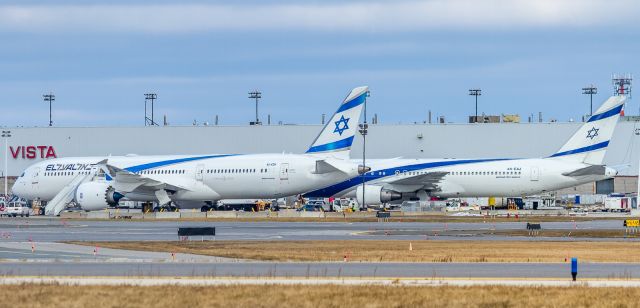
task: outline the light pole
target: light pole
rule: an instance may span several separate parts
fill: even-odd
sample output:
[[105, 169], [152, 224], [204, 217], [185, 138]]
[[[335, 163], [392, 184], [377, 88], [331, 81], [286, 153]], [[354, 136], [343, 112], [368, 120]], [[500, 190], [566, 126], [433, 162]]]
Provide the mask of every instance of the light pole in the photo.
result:
[[260, 91], [256, 90], [253, 91], [248, 93], [250, 99], [255, 99], [255, 117], [256, 119], [254, 125], [257, 125], [261, 124], [259, 120], [258, 113], [258, 103], [262, 93]]
[[475, 114], [474, 123], [477, 123], [478, 121], [478, 96], [482, 95], [481, 94], [481, 89], [469, 89], [469, 95], [474, 96], [475, 96]]
[[363, 158], [362, 160], [363, 164], [362, 183], [362, 203], [361, 208], [366, 208], [365, 196], [366, 180], [366, 175], [367, 171], [366, 164], [366, 135], [368, 134], [367, 113], [366, 115], [367, 106], [366, 102], [367, 102], [366, 98], [370, 96], [370, 92], [367, 92], [365, 97], [363, 109], [364, 117], [364, 122], [359, 125], [359, 131], [363, 138]]
[[52, 124], [52, 102], [55, 101], [55, 95], [51, 92], [48, 94], [43, 95], [43, 97], [44, 101], [49, 103], [49, 125], [51, 128]]
[[[157, 94], [155, 93], [145, 93], [145, 125], [150, 121], [150, 126], [156, 125], [155, 121], [154, 120], [154, 102], [157, 98]], [[151, 116], [150, 120], [147, 114], [147, 100], [151, 100]]]
[[5, 140], [5, 151], [4, 172], [4, 189], [5, 201], [9, 201], [5, 198], [8, 196], [8, 140], [11, 136], [11, 131], [2, 131], [2, 135], [1, 135]]
[[586, 87], [582, 88], [583, 93], [581, 94], [589, 95], [590, 97], [590, 116], [594, 115], [593, 114], [593, 95], [596, 94], [597, 94], [597, 87], [595, 87], [592, 83], [591, 85]]

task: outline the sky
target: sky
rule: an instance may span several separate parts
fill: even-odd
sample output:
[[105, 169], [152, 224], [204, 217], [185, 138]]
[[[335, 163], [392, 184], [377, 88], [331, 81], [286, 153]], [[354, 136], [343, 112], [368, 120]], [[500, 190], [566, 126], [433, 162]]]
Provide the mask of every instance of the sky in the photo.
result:
[[[525, 122], [529, 115], [541, 112], [544, 120], [574, 121], [589, 113], [589, 98], [581, 93], [583, 87], [593, 83], [599, 88], [594, 100], [594, 109], [612, 93], [611, 74], [637, 72], [640, 64], [640, 2], [632, 0], [525, 0], [323, 1], [217, 1], [63, 0], [59, 1], [3, 0], [0, 5], [0, 126], [47, 126], [49, 111], [41, 95], [51, 92], [57, 97], [53, 104], [53, 126], [144, 126], [144, 93], [156, 92], [155, 119], [166, 116], [170, 125], [212, 124], [217, 114], [220, 125], [243, 125], [253, 120], [255, 104], [246, 93], [257, 88], [263, 93], [258, 112], [263, 123], [270, 113], [273, 123], [319, 124], [323, 113], [331, 115], [352, 87], [369, 85], [368, 115], [377, 114], [380, 124], [424, 122], [430, 109], [434, 118], [444, 116], [447, 122], [465, 122], [474, 112], [474, 98], [468, 95], [468, 88], [482, 88], [478, 112], [489, 114], [520, 114]], [[627, 115], [638, 115], [640, 104], [632, 97], [626, 109]]]

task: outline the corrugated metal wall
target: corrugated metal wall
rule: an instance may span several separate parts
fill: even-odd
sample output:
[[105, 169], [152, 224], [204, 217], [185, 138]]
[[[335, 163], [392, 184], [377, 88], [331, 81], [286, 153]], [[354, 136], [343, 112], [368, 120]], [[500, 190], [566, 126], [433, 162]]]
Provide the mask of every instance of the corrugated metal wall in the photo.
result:
[[[134, 127], [62, 128], [9, 128], [14, 136], [9, 139], [9, 145], [15, 150], [19, 146], [53, 146], [58, 157], [67, 156], [93, 156], [134, 154], [175, 154], [288, 152], [303, 153], [321, 129], [320, 125], [267, 125], [261, 126]], [[510, 123], [506, 124], [459, 124], [371, 125], [367, 141], [367, 156], [371, 158], [390, 158], [394, 157], [417, 158], [472, 158], [495, 157], [515, 158], [547, 156], [555, 152], [573, 133], [582, 123]], [[623, 122], [619, 125], [613, 138], [605, 162], [610, 165], [631, 164], [622, 174], [637, 175], [640, 152], [640, 136], [635, 134], [637, 122]], [[24, 159], [19, 155], [15, 159], [9, 152], [9, 175], [17, 175], [29, 165], [42, 159]], [[357, 136], [353, 150], [353, 158], [362, 157], [361, 138]], [[4, 168], [3, 159], [0, 168]]]

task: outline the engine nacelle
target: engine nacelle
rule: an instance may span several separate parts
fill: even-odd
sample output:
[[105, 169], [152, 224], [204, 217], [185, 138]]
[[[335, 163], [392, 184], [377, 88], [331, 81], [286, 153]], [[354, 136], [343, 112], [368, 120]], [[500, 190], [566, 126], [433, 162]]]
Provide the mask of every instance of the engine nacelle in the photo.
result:
[[[396, 200], [402, 199], [402, 195], [399, 192], [382, 188], [382, 186], [372, 185], [364, 185], [364, 196], [366, 205], [378, 205]], [[363, 205], [363, 185], [358, 185], [356, 191], [356, 196], [358, 204]]]
[[88, 182], [80, 185], [76, 191], [75, 199], [78, 204], [83, 210], [88, 211], [102, 210], [108, 207], [117, 205], [120, 199], [124, 197], [123, 195], [117, 192], [111, 187], [109, 183], [103, 182]]

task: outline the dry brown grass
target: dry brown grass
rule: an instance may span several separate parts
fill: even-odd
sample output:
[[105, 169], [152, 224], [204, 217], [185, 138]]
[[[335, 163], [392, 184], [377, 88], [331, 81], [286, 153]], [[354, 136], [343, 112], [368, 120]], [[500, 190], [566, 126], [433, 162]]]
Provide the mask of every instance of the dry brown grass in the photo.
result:
[[388, 286], [334, 286], [330, 285], [318, 286], [228, 286], [206, 287], [173, 286], [153, 287], [107, 286], [17, 285], [0, 287], [1, 307], [23, 308], [58, 307], [76, 308], [83, 307], [99, 308], [106, 307], [277, 307], [410, 307], [637, 307], [640, 289], [636, 288], [541, 287], [515, 287], [493, 286], [471, 287], [410, 287]]
[[429, 240], [415, 241], [393, 240], [343, 240], [341, 241], [230, 241], [136, 242], [71, 242], [77, 244], [123, 249], [197, 254], [246, 259], [280, 261], [343, 261], [344, 255], [348, 256], [349, 261], [387, 262], [564, 262], [567, 257], [576, 257], [585, 262], [638, 262], [637, 258], [621, 258], [636, 254], [640, 249], [640, 242], [547, 242], [503, 241], [439, 241]]

